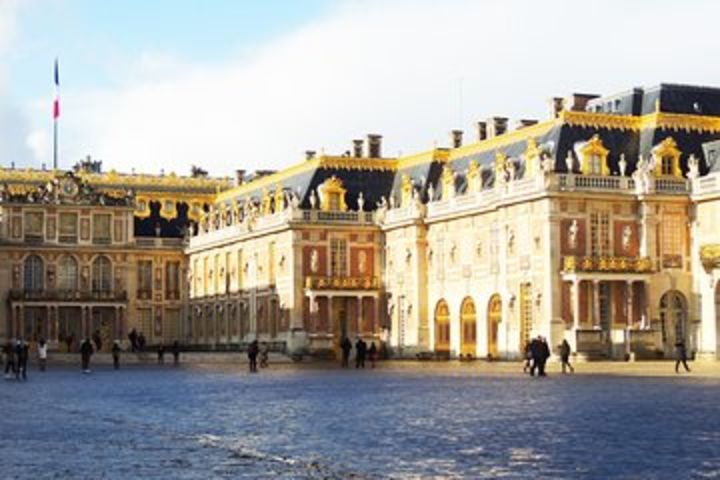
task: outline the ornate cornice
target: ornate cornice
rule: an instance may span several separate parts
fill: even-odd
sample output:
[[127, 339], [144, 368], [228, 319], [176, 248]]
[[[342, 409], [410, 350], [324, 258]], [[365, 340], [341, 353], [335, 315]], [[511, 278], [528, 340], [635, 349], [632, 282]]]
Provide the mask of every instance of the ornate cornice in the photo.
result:
[[559, 123], [557, 119], [552, 119], [537, 124], [512, 131], [472, 144], [467, 145], [450, 151], [450, 160], [458, 159], [466, 156], [499, 148], [524, 140], [537, 137], [546, 133]]
[[656, 112], [641, 116], [624, 115], [590, 112], [562, 111], [558, 117], [563, 124], [588, 128], [601, 128], [637, 131], [645, 129], [663, 129], [677, 131], [720, 132], [720, 117], [660, 112]]

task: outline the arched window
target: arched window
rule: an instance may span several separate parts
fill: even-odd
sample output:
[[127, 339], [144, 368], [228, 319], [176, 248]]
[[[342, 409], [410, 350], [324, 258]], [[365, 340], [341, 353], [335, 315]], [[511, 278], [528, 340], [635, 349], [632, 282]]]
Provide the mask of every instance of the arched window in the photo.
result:
[[24, 289], [27, 291], [39, 291], [43, 290], [44, 284], [44, 264], [42, 259], [36, 255], [29, 255], [24, 262]]
[[110, 260], [104, 256], [98, 256], [94, 261], [92, 267], [92, 290], [96, 292], [107, 292], [111, 291], [112, 266]]
[[78, 264], [74, 257], [67, 255], [59, 260], [58, 271], [58, 278], [57, 283], [58, 289], [69, 291], [76, 290], [78, 287]]

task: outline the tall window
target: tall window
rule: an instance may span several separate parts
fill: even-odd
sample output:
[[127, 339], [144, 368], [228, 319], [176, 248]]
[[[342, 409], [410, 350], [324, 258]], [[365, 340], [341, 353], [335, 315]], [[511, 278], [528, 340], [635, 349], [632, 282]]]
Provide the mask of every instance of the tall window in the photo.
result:
[[24, 289], [27, 291], [39, 291], [43, 290], [44, 282], [44, 266], [43, 261], [38, 255], [29, 255], [24, 262]]
[[25, 212], [24, 217], [24, 232], [26, 241], [42, 241], [43, 237], [44, 217], [44, 212]]
[[595, 256], [604, 256], [610, 254], [609, 212], [595, 211], [590, 214], [591, 255]]
[[78, 219], [78, 213], [61, 213], [59, 217], [59, 243], [68, 243], [72, 244], [77, 243]]
[[180, 283], [179, 279], [180, 271], [180, 266], [179, 262], [168, 262], [166, 265], [166, 297], [169, 299], [179, 299], [180, 295]]
[[142, 260], [138, 262], [138, 297], [146, 299], [151, 297], [152, 293], [152, 261], [148, 260]]
[[95, 214], [93, 217], [93, 243], [98, 244], [111, 244], [111, 215], [107, 214]]
[[525, 283], [520, 285], [520, 309], [521, 331], [521, 349], [529, 342], [533, 327], [533, 310], [532, 287], [530, 283]]
[[112, 287], [112, 265], [109, 259], [104, 256], [98, 256], [94, 261], [92, 265], [92, 290], [95, 292], [101, 292], [103, 293], [110, 292]]
[[682, 259], [684, 239], [686, 232], [686, 227], [682, 217], [678, 215], [665, 215], [661, 224], [661, 230], [662, 236], [661, 240], [662, 262], [664, 268], [682, 268]]
[[59, 260], [58, 280], [57, 284], [59, 289], [69, 291], [76, 290], [78, 285], [78, 264], [74, 257], [67, 255]]
[[334, 238], [331, 241], [331, 275], [335, 277], [345, 277], [347, 274], [347, 240]]
[[589, 173], [592, 175], [602, 175], [602, 157], [596, 154], [594, 154], [589, 156]]
[[661, 158], [661, 174], [664, 175], [673, 175], [674, 173], [673, 162], [673, 158], [669, 156], [665, 156]]
[[340, 210], [340, 194], [338, 193], [331, 193], [328, 195], [329, 205], [329, 210], [333, 211], [337, 211]]

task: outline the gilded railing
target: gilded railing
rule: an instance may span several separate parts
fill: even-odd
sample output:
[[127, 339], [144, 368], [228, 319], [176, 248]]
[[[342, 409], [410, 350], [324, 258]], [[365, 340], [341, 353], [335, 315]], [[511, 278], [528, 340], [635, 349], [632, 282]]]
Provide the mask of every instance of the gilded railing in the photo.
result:
[[607, 256], [601, 257], [581, 256], [564, 256], [562, 270], [567, 273], [582, 272], [632, 273], [648, 273], [652, 271], [652, 262], [650, 258], [646, 257], [617, 257]]
[[380, 285], [377, 277], [368, 276], [360, 277], [343, 277], [321, 276], [307, 276], [305, 279], [305, 287], [309, 289], [345, 289], [349, 290], [366, 289], [377, 289]]
[[703, 265], [707, 268], [713, 268], [720, 267], [720, 244], [708, 244], [700, 247], [700, 258]]

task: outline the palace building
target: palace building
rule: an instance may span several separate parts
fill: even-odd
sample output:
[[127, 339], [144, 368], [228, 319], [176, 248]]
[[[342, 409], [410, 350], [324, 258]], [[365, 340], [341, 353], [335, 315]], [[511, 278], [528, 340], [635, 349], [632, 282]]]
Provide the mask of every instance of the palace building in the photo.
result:
[[51, 340], [102, 330], [107, 336], [124, 338], [131, 327], [144, 332], [152, 344], [178, 339], [197, 348], [237, 349], [256, 338], [291, 353], [333, 354], [344, 336], [387, 344], [396, 355], [478, 358], [517, 358], [530, 338], [542, 334], [554, 348], [566, 338], [575, 350], [590, 358], [658, 358], [675, 355], [675, 343], [682, 338], [691, 352], [713, 358], [718, 354], [720, 300], [720, 88], [663, 84], [603, 97], [585, 94], [552, 99], [546, 121], [520, 120], [512, 130], [506, 117], [495, 117], [477, 123], [476, 139], [465, 143], [462, 131], [452, 131], [449, 146], [397, 158], [382, 156], [382, 136], [370, 135], [339, 156], [307, 152], [304, 161], [280, 171], [238, 172], [234, 182], [203, 177], [157, 177], [94, 173], [80, 167], [77, 172], [0, 171], [4, 183], [0, 237], [0, 293], [8, 298], [0, 337], [47, 335]]

